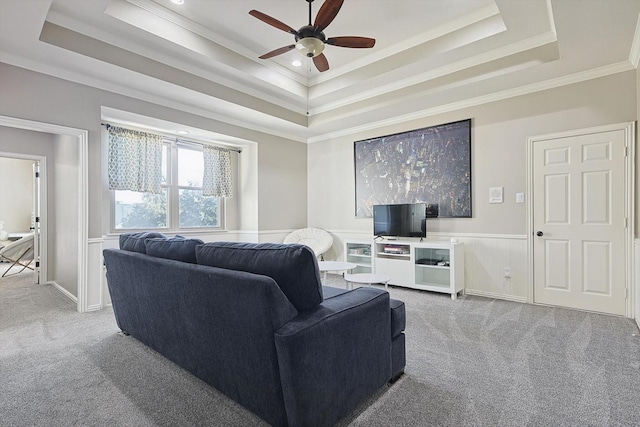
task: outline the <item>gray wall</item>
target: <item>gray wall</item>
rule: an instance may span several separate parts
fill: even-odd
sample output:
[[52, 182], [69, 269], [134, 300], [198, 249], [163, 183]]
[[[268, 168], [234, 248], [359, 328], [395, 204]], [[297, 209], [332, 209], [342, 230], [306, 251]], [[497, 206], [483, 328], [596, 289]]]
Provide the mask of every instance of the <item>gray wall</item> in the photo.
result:
[[[527, 192], [527, 137], [636, 120], [638, 116], [636, 105], [640, 96], [636, 90], [637, 71], [627, 72], [466, 109], [343, 137], [311, 144], [308, 149], [308, 161], [309, 225], [328, 229], [358, 231], [371, 235], [372, 225], [371, 219], [355, 219], [354, 214], [354, 183], [353, 142], [359, 140], [470, 118], [472, 119], [472, 189], [473, 217], [468, 219], [440, 219], [431, 221], [429, 230], [433, 232], [455, 233], [508, 234], [522, 235], [526, 234], [527, 204], [515, 204], [515, 192]], [[504, 204], [489, 204], [489, 187], [504, 187]], [[524, 194], [527, 201], [530, 195]]]
[[78, 260], [78, 217], [79, 213], [78, 198], [78, 151], [77, 142], [74, 138], [67, 136], [56, 136], [54, 146], [55, 157], [51, 174], [54, 178], [54, 189], [52, 194], [53, 206], [48, 235], [51, 240], [47, 246], [53, 249], [49, 254], [56, 254], [53, 258], [49, 255], [49, 264], [48, 269], [51, 273], [53, 280], [76, 297], [78, 276], [77, 263], [69, 262], [69, 260]]
[[[109, 210], [104, 201], [105, 184], [102, 178], [105, 165], [101, 140], [101, 105], [172, 122], [220, 133], [255, 142], [257, 153], [254, 157], [256, 163], [241, 166], [257, 170], [258, 188], [250, 188], [248, 199], [241, 192], [236, 203], [242, 203], [244, 209], [252, 209], [257, 216], [257, 220], [239, 219], [240, 213], [236, 210], [234, 221], [240, 227], [260, 227], [244, 229], [261, 232], [305, 225], [307, 219], [306, 188], [306, 166], [307, 152], [306, 145], [218, 121], [110, 92], [96, 89], [0, 63], [0, 115], [8, 116], [88, 130], [89, 134], [89, 237], [100, 237], [106, 233], [104, 215], [108, 215]], [[239, 188], [246, 184], [240, 181]], [[248, 186], [256, 185], [256, 180]], [[241, 162], [245, 159], [241, 154]]]

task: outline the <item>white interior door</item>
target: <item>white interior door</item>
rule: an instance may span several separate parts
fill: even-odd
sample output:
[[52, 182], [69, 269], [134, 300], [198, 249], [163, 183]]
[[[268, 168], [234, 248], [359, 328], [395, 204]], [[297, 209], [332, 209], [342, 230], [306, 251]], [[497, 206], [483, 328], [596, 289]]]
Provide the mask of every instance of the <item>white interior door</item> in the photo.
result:
[[33, 165], [33, 210], [31, 222], [31, 228], [34, 233], [34, 280], [36, 284], [40, 284], [40, 270], [41, 262], [40, 264], [41, 230], [40, 223], [41, 225], [40, 198], [40, 164], [37, 160]]
[[626, 134], [624, 129], [551, 139], [533, 141], [533, 260], [534, 302], [620, 315], [626, 315], [626, 289], [627, 249], [626, 236], [629, 219], [626, 215]]

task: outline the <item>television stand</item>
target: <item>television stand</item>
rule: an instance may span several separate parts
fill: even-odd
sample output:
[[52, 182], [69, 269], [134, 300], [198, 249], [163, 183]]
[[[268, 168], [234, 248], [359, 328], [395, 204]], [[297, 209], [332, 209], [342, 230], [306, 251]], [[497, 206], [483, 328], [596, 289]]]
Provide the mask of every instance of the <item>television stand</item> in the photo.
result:
[[464, 290], [464, 244], [442, 241], [416, 240], [412, 241], [398, 240], [386, 241], [371, 240], [367, 241], [345, 241], [345, 259], [351, 262], [364, 262], [367, 268], [357, 272], [368, 272], [390, 276], [389, 284], [399, 286], [416, 289], [450, 294], [452, 299], [456, 299], [458, 294]]

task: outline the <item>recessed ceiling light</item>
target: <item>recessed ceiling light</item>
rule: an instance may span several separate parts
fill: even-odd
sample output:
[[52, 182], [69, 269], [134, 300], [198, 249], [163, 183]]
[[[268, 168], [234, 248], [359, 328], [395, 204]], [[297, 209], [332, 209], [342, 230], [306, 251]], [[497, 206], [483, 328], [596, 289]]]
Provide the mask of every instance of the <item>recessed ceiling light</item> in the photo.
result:
[[181, 135], [188, 135], [189, 133], [188, 131], [184, 130], [178, 130], [177, 133]]
[[184, 4], [184, 0], [171, 0], [171, 2], [177, 5], [181, 5]]
[[292, 61], [292, 66], [296, 67], [300, 67], [302, 64], [303, 63], [299, 60], [296, 60]]

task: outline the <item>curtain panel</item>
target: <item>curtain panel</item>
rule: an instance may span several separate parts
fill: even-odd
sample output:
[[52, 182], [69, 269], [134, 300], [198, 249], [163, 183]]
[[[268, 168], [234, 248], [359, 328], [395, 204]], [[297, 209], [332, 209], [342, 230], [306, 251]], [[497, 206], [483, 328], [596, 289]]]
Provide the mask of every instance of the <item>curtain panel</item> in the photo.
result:
[[108, 126], [109, 141], [108, 168], [109, 189], [116, 190], [127, 190], [152, 193], [158, 194], [162, 192], [162, 160], [163, 136], [154, 134], [112, 126]]
[[220, 197], [231, 198], [233, 194], [232, 176], [231, 167], [231, 154], [228, 150], [204, 144], [203, 149], [204, 164], [203, 185], [203, 195]]

